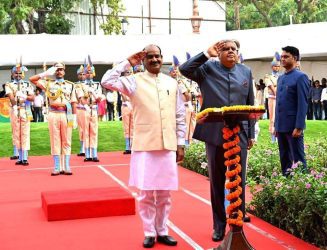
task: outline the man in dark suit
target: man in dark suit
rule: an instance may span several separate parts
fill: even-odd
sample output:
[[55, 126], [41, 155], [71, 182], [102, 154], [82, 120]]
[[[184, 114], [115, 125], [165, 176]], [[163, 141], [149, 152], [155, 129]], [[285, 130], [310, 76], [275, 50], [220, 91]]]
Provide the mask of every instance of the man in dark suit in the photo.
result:
[[[254, 95], [251, 70], [246, 66], [238, 63], [238, 48], [236, 43], [232, 40], [220, 41], [213, 45], [206, 51], [195, 56], [179, 67], [180, 71], [183, 75], [199, 84], [203, 99], [201, 110], [212, 107], [220, 108], [224, 106], [241, 105], [254, 105]], [[193, 137], [194, 138], [205, 142], [208, 161], [212, 210], [213, 216], [213, 230], [212, 241], [219, 241], [223, 239], [225, 234], [226, 220], [226, 214], [224, 204], [225, 195], [224, 192], [226, 166], [224, 164], [224, 150], [222, 146], [224, 142], [222, 136], [223, 122], [199, 124], [197, 123]], [[241, 199], [243, 200], [242, 209], [243, 214], [245, 214], [245, 186], [247, 150], [251, 148], [254, 142], [254, 123], [247, 121], [245, 122], [240, 122], [241, 129], [240, 136], [242, 175], [242, 184], [243, 190]], [[214, 60], [207, 60], [218, 56], [220, 61]]]
[[278, 142], [282, 171], [283, 175], [287, 176], [289, 172], [286, 170], [292, 167], [293, 164], [297, 164], [299, 161], [303, 163], [303, 166], [306, 170], [306, 163], [304, 150], [303, 131], [305, 128], [305, 120], [308, 104], [308, 99], [310, 84], [307, 75], [296, 69], [297, 62], [300, 56], [297, 48], [290, 46], [282, 48], [281, 64], [285, 68], [285, 72], [278, 80], [277, 89], [275, 121], [275, 131], [278, 138]]

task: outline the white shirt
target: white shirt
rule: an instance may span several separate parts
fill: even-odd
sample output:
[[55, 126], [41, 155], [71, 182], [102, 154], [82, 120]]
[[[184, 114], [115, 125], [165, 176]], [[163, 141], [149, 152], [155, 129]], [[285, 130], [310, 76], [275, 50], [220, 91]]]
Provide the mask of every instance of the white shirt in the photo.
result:
[[322, 90], [321, 97], [321, 102], [326, 101], [327, 101], [327, 88], [325, 88]]
[[109, 103], [114, 103], [115, 101], [115, 96], [114, 92], [112, 92], [108, 91], [106, 95], [106, 98]]
[[44, 101], [44, 99], [42, 95], [40, 93], [39, 95], [35, 95], [34, 100], [34, 107], [43, 107]]

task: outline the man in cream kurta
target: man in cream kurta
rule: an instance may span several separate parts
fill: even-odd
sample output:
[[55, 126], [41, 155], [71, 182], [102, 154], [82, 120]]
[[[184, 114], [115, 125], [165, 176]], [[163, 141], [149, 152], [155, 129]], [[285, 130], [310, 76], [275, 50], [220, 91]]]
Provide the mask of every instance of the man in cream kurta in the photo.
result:
[[[185, 133], [185, 108], [177, 87], [176, 81], [170, 77], [160, 73], [162, 62], [162, 57], [160, 48], [155, 45], [149, 45], [144, 50], [133, 55], [107, 72], [102, 79], [102, 84], [105, 88], [119, 91], [125, 95], [129, 96], [133, 106], [134, 126], [129, 185], [134, 186], [140, 189], [139, 200], [139, 210], [140, 216], [143, 222], [145, 238], [142, 245], [146, 248], [154, 247], [156, 235], [158, 242], [172, 246], [176, 245], [177, 241], [168, 235], [168, 231], [167, 222], [171, 206], [170, 190], [176, 190], [178, 186], [177, 166], [176, 161], [182, 160], [184, 155]], [[130, 67], [141, 63], [142, 60], [147, 71], [133, 75], [120, 77], [122, 72]]]

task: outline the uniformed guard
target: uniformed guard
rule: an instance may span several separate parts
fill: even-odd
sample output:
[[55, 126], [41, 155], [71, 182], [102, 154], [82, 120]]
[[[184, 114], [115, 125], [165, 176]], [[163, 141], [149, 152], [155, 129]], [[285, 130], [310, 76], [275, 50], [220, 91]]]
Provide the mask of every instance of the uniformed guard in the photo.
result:
[[[83, 104], [78, 100], [78, 103], [76, 107], [76, 112], [78, 128], [79, 132], [80, 150], [80, 152], [76, 155], [79, 156], [85, 156], [84, 137], [84, 131], [85, 121], [84, 123], [85, 117], [85, 110], [86, 110]], [[78, 93], [78, 89], [83, 87], [85, 83], [86, 76], [85, 71], [86, 67], [85, 63], [84, 65], [82, 65], [78, 68], [77, 73], [78, 80], [75, 84], [75, 86], [76, 96]]]
[[58, 174], [72, 175], [70, 164], [71, 145], [72, 127], [77, 128], [76, 113], [76, 101], [77, 103], [74, 87], [74, 83], [64, 79], [65, 71], [65, 65], [58, 62], [46, 71], [40, 74], [30, 77], [30, 81], [38, 87], [45, 90], [49, 103], [49, 109], [48, 122], [51, 146], [51, 155], [53, 155], [54, 163], [54, 168], [51, 174], [53, 176], [60, 175]]
[[[125, 144], [125, 150], [122, 154], [131, 154], [131, 150], [133, 129], [133, 112], [131, 103], [129, 97], [123, 94], [121, 94], [122, 100], [122, 120], [124, 132]], [[131, 75], [132, 71], [131, 67], [130, 69], [125, 70], [121, 75], [122, 76], [127, 76]], [[138, 65], [137, 65], [133, 67], [140, 66]]]
[[93, 81], [95, 74], [95, 68], [93, 66], [89, 55], [88, 60], [89, 62], [85, 70], [86, 76], [85, 84], [84, 88], [80, 88], [77, 92], [77, 98], [79, 99], [80, 103], [84, 105], [85, 109], [85, 125], [83, 133], [84, 137], [85, 157], [84, 161], [90, 161], [99, 162], [97, 151], [98, 143], [98, 122], [97, 103], [101, 101], [102, 92], [102, 88], [100, 82]]
[[179, 73], [178, 67], [180, 64], [178, 58], [175, 56], [173, 56], [173, 64], [169, 69], [169, 73], [172, 78], [176, 79], [180, 93], [182, 93], [183, 97], [184, 104], [186, 112], [186, 123], [185, 146], [188, 147], [192, 139], [196, 121], [195, 118], [195, 114], [194, 109], [192, 104], [192, 100], [191, 87], [190, 82]]
[[268, 101], [269, 119], [269, 131], [271, 134], [271, 141], [275, 143], [276, 139], [274, 135], [274, 130], [275, 110], [276, 100], [277, 82], [278, 78], [280, 75], [279, 71], [280, 67], [280, 56], [278, 52], [275, 52], [274, 58], [273, 59], [271, 63], [272, 70], [272, 74], [266, 74], [264, 78], [264, 82], [266, 86], [267, 92]]
[[29, 82], [23, 80], [25, 75], [23, 74], [28, 70], [21, 62], [12, 68], [12, 81], [5, 84], [5, 91], [10, 100], [10, 104], [11, 108], [10, 113], [10, 118], [12, 130], [12, 137], [14, 148], [14, 156], [9, 159], [18, 159], [15, 165], [29, 165], [28, 160], [28, 151], [30, 148], [30, 120], [33, 119], [30, 102], [34, 100], [34, 90], [32, 86]]

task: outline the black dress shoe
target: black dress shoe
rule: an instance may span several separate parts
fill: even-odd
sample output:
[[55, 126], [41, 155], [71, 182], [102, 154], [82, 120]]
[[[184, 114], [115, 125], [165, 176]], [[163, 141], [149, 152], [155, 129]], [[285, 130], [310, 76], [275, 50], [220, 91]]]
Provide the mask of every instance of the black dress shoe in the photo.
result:
[[12, 156], [11, 155], [10, 160], [16, 160], [20, 158], [17, 156]]
[[92, 158], [86, 158], [85, 157], [84, 162], [92, 161]]
[[91, 159], [93, 160], [91, 161], [95, 162], [99, 162], [99, 159], [96, 157], [95, 157]]
[[85, 153], [78, 153], [77, 156], [85, 156]]
[[223, 240], [225, 235], [225, 230], [214, 230], [213, 234], [212, 235], [212, 240], [216, 242], [219, 241]]
[[143, 242], [143, 247], [146, 248], [152, 248], [154, 246], [155, 242], [155, 237], [147, 236], [146, 236]]
[[66, 175], [70, 175], [74, 174], [70, 171], [64, 171], [64, 173], [62, 174]]
[[244, 216], [243, 221], [246, 223], [251, 222], [251, 218], [247, 216]]
[[28, 166], [29, 164], [27, 160], [23, 160], [22, 163], [23, 166]]
[[131, 154], [131, 150], [126, 150], [122, 153], [125, 154]]
[[23, 161], [20, 160], [16, 162], [15, 165], [23, 165]]
[[167, 235], [165, 236], [159, 236], [157, 237], [157, 241], [166, 245], [171, 246], [175, 246], [177, 245], [177, 241], [172, 237]]

